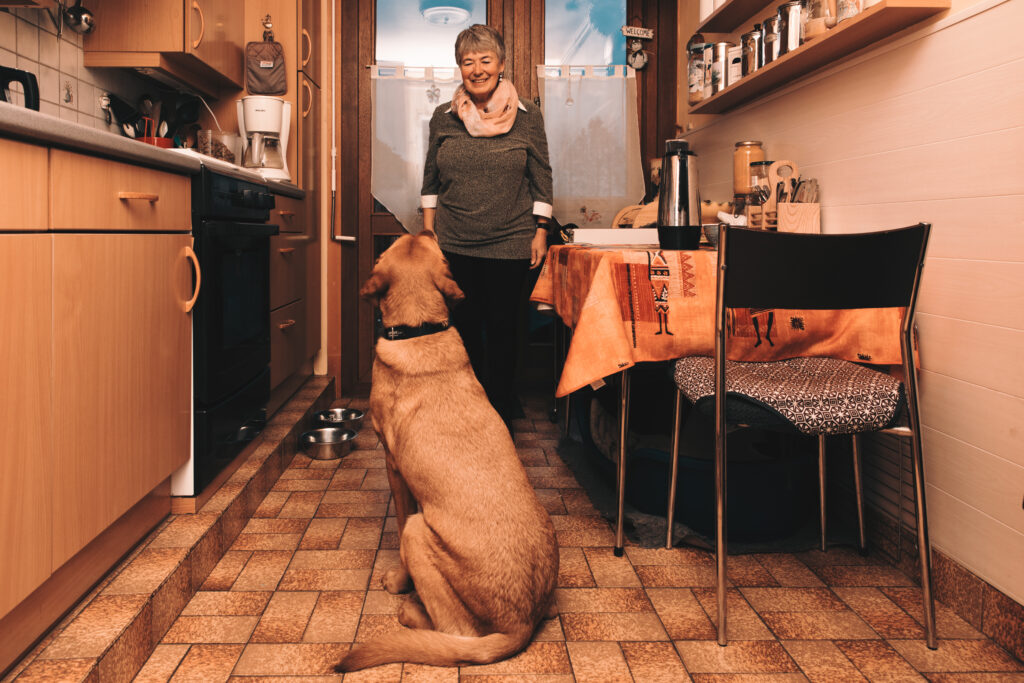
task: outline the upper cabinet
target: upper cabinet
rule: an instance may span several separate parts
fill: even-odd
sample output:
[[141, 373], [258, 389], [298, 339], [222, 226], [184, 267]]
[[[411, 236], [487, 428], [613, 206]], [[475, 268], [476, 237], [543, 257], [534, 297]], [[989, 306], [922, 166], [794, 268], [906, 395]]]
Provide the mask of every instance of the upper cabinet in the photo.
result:
[[299, 0], [300, 39], [299, 44], [299, 69], [317, 85], [322, 87], [324, 83], [321, 77], [321, 39], [319, 34], [321, 7], [321, 0]]
[[97, 0], [89, 5], [100, 29], [84, 37], [84, 64], [88, 67], [110, 67], [133, 68], [156, 79], [189, 86], [207, 95], [219, 97], [222, 91], [235, 91], [243, 87], [244, 0], [157, 0], [145, 2], [130, 0]]
[[[880, 0], [856, 15], [839, 23], [832, 28], [738, 80], [712, 96], [690, 106], [689, 114], [719, 114], [739, 106], [868, 46], [909, 26], [950, 8], [950, 0]], [[726, 41], [741, 45], [739, 36], [773, 12], [776, 3], [763, 0], [730, 0], [701, 22], [697, 30], [706, 36], [708, 42]]]

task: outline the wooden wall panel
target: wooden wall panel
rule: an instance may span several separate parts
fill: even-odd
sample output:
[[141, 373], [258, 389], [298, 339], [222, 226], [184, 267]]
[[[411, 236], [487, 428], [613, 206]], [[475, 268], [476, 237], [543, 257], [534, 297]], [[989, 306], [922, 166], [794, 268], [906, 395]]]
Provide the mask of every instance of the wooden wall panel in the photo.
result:
[[[1024, 524], [1020, 497], [1024, 487], [1024, 367], [1019, 358], [1024, 341], [1024, 166], [1018, 159], [1024, 140], [1019, 114], [1024, 108], [1024, 45], [1013, 37], [1019, 12], [1014, 3], [986, 0], [960, 12], [912, 29], [757, 102], [718, 117], [687, 135], [699, 155], [702, 198], [724, 200], [732, 194], [732, 143], [744, 139], [763, 139], [770, 159], [795, 159], [804, 175], [817, 177], [823, 185], [822, 221], [824, 232], [850, 232], [897, 227], [923, 220], [934, 224], [918, 315], [921, 351], [921, 401], [930, 526], [935, 546], [1020, 602], [1024, 596]], [[908, 461], [895, 440], [880, 437], [865, 443], [867, 496], [873, 505], [913, 527]], [[966, 44], [986, 45], [985, 54], [968, 61], [956, 53]]]

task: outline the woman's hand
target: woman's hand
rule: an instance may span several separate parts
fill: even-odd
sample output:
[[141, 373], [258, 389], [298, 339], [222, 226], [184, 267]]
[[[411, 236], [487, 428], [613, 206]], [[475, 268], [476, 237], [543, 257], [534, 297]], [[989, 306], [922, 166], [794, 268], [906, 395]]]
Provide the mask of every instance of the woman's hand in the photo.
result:
[[530, 269], [535, 269], [541, 266], [546, 255], [548, 246], [547, 243], [547, 229], [543, 226], [538, 226], [534, 237], [531, 244], [531, 252]]

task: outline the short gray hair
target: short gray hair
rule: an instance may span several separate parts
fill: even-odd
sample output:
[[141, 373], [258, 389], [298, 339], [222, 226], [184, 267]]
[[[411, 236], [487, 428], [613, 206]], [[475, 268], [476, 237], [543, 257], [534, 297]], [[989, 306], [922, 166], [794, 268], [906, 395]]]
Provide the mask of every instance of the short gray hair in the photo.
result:
[[500, 33], [492, 27], [481, 24], [475, 24], [460, 32], [455, 43], [455, 51], [456, 63], [461, 63], [462, 57], [471, 52], [493, 52], [497, 55], [499, 62], [504, 62], [506, 54], [504, 42]]

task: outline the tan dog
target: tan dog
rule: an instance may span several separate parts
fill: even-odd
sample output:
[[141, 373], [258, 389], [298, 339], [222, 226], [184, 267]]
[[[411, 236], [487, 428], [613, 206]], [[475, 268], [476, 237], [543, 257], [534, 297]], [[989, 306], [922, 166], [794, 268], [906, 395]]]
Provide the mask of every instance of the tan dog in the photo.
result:
[[[344, 672], [399, 661], [446, 666], [464, 663], [488, 663], [514, 655], [526, 646], [541, 619], [554, 612], [553, 596], [558, 570], [558, 551], [553, 526], [528, 480], [507, 429], [475, 377], [458, 331], [452, 328], [418, 337], [377, 341], [370, 400], [371, 421], [384, 446], [388, 475], [399, 524], [401, 567], [385, 573], [382, 583], [391, 594], [414, 590], [400, 607], [398, 619], [407, 628], [355, 646], [336, 668]], [[447, 302], [465, 298], [453, 279], [432, 231], [400, 237], [380, 258], [360, 294], [379, 300], [385, 328], [447, 322]]]

